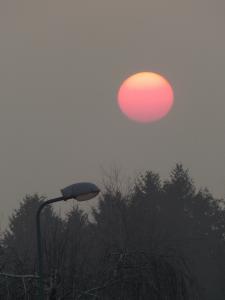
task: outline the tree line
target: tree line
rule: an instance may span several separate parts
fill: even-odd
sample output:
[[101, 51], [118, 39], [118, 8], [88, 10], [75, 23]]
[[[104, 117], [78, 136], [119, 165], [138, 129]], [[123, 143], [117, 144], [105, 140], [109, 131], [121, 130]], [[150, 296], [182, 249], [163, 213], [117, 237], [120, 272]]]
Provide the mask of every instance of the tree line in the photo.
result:
[[[171, 172], [168, 180], [162, 181], [159, 175], [150, 171], [138, 175], [127, 193], [122, 192], [120, 184], [114, 179], [107, 183], [99, 198], [98, 206], [92, 210], [92, 216], [91, 221], [87, 214], [76, 206], [63, 218], [56, 213], [51, 206], [47, 206], [42, 213], [41, 221], [43, 234], [44, 272], [44, 279], [46, 299], [117, 300], [141, 300], [145, 299], [160, 300], [222, 300], [225, 296], [224, 284], [225, 280], [225, 219], [224, 200], [215, 198], [207, 189], [197, 189], [189, 173], [181, 164], [177, 164]], [[19, 208], [15, 210], [10, 218], [8, 228], [1, 234], [0, 249], [0, 299], [37, 299], [37, 257], [35, 215], [40, 204], [46, 199], [42, 196], [34, 195], [27, 195], [21, 202]]]

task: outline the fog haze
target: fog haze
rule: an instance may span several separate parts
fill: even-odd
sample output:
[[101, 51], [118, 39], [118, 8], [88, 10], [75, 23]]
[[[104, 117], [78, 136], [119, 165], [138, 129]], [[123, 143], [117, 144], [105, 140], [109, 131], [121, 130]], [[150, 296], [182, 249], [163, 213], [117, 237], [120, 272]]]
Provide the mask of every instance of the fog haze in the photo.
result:
[[[102, 167], [107, 169], [113, 164], [120, 166], [126, 176], [132, 176], [135, 172], [149, 169], [158, 172], [166, 178], [176, 162], [181, 162], [188, 168], [198, 186], [207, 186], [215, 196], [223, 197], [225, 193], [225, 141], [224, 137], [225, 93], [225, 2], [217, 0], [181, 1], [176, 0], [166, 1], [127, 1], [99, 1], [55, 1], [1, 0], [0, 5], [0, 116], [0, 164], [1, 210], [4, 215], [4, 222], [25, 194], [39, 193], [50, 197], [57, 196], [60, 188], [77, 181], [90, 181], [101, 183]], [[122, 115], [117, 105], [117, 91], [122, 81], [130, 75], [140, 71], [151, 71], [163, 74], [173, 86], [175, 95], [174, 107], [166, 118], [158, 122], [150, 124], [139, 124], [131, 121]]]

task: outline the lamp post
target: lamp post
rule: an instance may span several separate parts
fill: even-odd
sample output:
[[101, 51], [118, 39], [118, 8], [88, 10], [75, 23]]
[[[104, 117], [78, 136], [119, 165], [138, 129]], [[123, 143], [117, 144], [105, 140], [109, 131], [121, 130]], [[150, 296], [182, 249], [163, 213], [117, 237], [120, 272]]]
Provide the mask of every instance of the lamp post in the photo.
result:
[[78, 201], [84, 201], [88, 200], [97, 196], [100, 191], [98, 187], [95, 184], [86, 182], [82, 182], [80, 183], [76, 183], [69, 186], [61, 190], [62, 196], [58, 197], [59, 198], [50, 199], [42, 203], [39, 207], [36, 214], [36, 221], [37, 241], [38, 263], [38, 284], [39, 300], [44, 300], [44, 292], [43, 271], [43, 262], [42, 251], [41, 234], [40, 217], [42, 209], [47, 205], [50, 204], [61, 201], [65, 201], [71, 199], [75, 199]]

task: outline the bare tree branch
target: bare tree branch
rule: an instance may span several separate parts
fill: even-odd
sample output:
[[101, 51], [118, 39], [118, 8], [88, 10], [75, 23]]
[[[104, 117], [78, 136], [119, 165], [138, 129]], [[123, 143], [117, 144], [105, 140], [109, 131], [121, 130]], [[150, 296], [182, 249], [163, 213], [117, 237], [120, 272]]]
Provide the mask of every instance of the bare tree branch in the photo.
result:
[[24, 278], [33, 279], [37, 279], [40, 277], [36, 275], [20, 275], [5, 273], [0, 273], [0, 276], [2, 276], [14, 278], [20, 278], [24, 279], [22, 278], [26, 279]]

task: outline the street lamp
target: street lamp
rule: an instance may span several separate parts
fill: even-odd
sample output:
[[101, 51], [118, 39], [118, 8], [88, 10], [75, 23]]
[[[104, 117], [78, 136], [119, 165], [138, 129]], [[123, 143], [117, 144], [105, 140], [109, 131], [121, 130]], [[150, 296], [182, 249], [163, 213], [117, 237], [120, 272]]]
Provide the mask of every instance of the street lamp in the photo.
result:
[[42, 210], [46, 205], [61, 201], [66, 201], [70, 199], [75, 199], [78, 201], [84, 201], [88, 200], [97, 196], [100, 191], [98, 187], [95, 184], [86, 182], [79, 182], [81, 183], [76, 183], [66, 187], [65, 188], [61, 190], [62, 196], [57, 198], [51, 199], [48, 200], [42, 203], [39, 207], [36, 214], [36, 220], [37, 240], [38, 262], [38, 277], [39, 275], [38, 281], [39, 299], [44, 300], [44, 294], [43, 273], [43, 268], [42, 251], [41, 236], [40, 219], [40, 215]]

